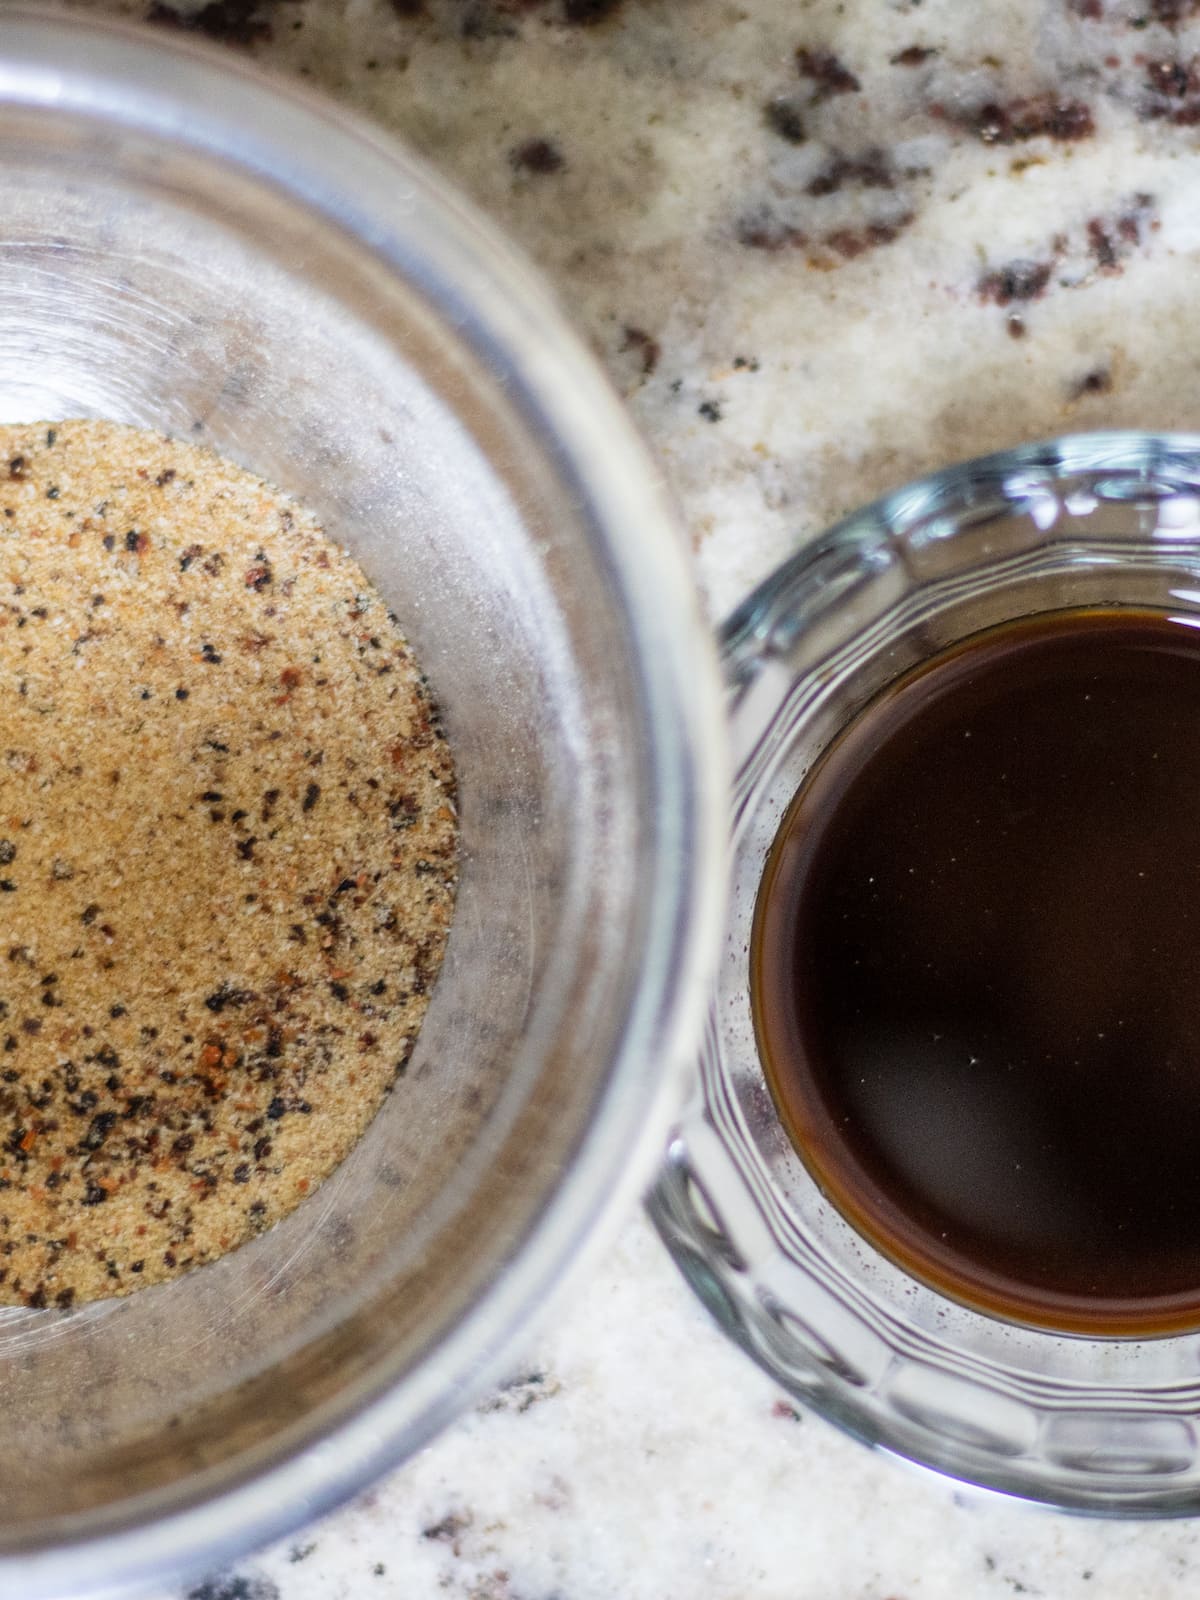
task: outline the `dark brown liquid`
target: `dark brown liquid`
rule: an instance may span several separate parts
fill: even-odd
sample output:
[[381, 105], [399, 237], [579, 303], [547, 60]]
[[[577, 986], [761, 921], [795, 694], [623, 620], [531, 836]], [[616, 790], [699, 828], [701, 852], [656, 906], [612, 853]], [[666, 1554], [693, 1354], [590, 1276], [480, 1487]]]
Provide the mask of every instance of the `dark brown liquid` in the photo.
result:
[[1158, 1333], [1200, 1324], [1200, 631], [1156, 613], [1117, 610], [1057, 613], [983, 633], [924, 665], [876, 698], [837, 741], [802, 788], [781, 829], [758, 896], [751, 981], [761, 1053], [784, 1124], [820, 1185], [847, 1217], [888, 1256], [944, 1293], [1008, 1319], [1094, 1334]]

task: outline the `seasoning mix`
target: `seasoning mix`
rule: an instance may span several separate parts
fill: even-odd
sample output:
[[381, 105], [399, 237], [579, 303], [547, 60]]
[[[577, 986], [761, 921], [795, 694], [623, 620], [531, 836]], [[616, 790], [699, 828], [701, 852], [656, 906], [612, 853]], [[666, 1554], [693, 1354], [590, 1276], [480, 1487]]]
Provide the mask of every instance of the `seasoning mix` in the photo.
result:
[[393, 618], [360, 569], [295, 501], [206, 450], [112, 423], [80, 422], [0, 427], [0, 1301], [42, 1308], [128, 1292], [218, 1257], [286, 1215], [344, 1159], [406, 1067], [443, 955], [453, 906], [457, 848], [454, 766], [424, 679]]

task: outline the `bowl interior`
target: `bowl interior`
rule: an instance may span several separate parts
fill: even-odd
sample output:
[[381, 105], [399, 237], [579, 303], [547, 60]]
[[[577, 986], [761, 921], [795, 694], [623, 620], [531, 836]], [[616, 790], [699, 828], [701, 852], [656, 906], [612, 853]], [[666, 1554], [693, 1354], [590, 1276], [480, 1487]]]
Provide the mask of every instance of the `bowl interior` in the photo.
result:
[[[437, 211], [412, 203], [412, 239], [389, 239], [387, 260], [363, 229], [320, 216], [306, 201], [300, 172], [317, 151], [290, 145], [296, 173], [262, 172], [256, 89], [230, 82], [230, 105], [246, 102], [236, 151], [202, 125], [177, 129], [148, 67], [140, 103], [100, 83], [97, 105], [0, 101], [0, 421], [96, 415], [181, 435], [224, 453], [304, 500], [361, 562], [415, 646], [445, 717], [460, 779], [463, 868], [449, 954], [408, 1073], [346, 1164], [285, 1222], [221, 1262], [178, 1281], [72, 1314], [0, 1311], [0, 1554], [36, 1550], [146, 1519], [292, 1453], [396, 1379], [414, 1371], [488, 1288], [541, 1213], [588, 1130], [631, 1013], [649, 928], [645, 883], [653, 878], [653, 732], [619, 575], [546, 423], [511, 372], [504, 376], [465, 306], [448, 305], [424, 254]], [[402, 171], [391, 168], [393, 210], [406, 206]], [[312, 147], [322, 129], [302, 117], [297, 125]], [[412, 254], [407, 283], [394, 268], [405, 248]]]

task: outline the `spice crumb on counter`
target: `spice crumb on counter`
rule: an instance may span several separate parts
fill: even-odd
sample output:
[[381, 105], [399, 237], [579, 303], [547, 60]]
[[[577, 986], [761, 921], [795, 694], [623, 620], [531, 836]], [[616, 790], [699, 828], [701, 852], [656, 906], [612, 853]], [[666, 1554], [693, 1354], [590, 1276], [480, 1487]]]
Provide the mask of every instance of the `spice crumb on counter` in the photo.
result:
[[205, 450], [109, 423], [71, 422], [0, 430], [0, 765], [0, 1301], [44, 1309], [127, 1292], [220, 1256], [290, 1212], [348, 1153], [407, 1064], [444, 950], [455, 890], [457, 831], [453, 765], [427, 685], [386, 607], [358, 567], [296, 502]]

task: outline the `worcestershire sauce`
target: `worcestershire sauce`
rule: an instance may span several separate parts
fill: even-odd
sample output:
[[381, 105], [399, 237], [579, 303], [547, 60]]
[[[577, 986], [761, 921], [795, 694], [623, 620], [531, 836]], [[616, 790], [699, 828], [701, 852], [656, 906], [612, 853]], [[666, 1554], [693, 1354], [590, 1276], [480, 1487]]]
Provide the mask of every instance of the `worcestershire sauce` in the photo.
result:
[[752, 951], [752, 990], [760, 1053], [784, 1125], [820, 1187], [856, 1228], [896, 1263], [946, 1295], [1008, 1320], [1094, 1335], [1152, 1335], [1200, 1325], [1200, 630], [1160, 613], [1118, 609], [1051, 613], [981, 633], [923, 664], [870, 702], [828, 751], [798, 792], [778, 834], [759, 894]]

